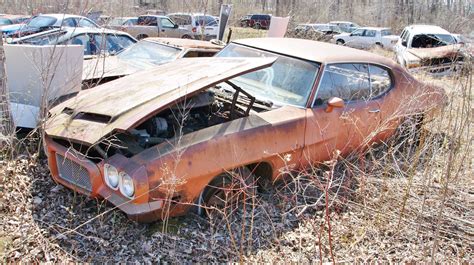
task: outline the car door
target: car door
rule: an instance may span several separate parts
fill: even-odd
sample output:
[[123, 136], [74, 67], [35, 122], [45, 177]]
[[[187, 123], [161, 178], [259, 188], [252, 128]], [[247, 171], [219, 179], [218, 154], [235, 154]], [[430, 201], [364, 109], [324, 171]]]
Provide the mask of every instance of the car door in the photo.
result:
[[[313, 107], [307, 117], [307, 137], [305, 142], [308, 146], [308, 153], [316, 154], [315, 159], [324, 159], [330, 157], [335, 149], [340, 150], [343, 154], [347, 154], [353, 151], [366, 146], [372, 141], [371, 134], [379, 126], [381, 117], [380, 110], [380, 102], [375, 98], [371, 98], [371, 91], [369, 75], [369, 68], [368, 64], [360, 63], [342, 63], [340, 64], [330, 64], [326, 66], [315, 97]], [[328, 101], [333, 98], [341, 98], [344, 102], [344, 106], [340, 108], [334, 108], [328, 113]]]
[[376, 40], [376, 31], [374, 30], [365, 30], [363, 35], [361, 39], [361, 44], [362, 48], [369, 48], [374, 45], [377, 41]]
[[160, 29], [159, 36], [162, 37], [168, 37], [177, 38], [181, 38], [180, 33], [176, 24], [173, 23], [170, 19], [166, 18], [161, 18], [159, 19]]
[[354, 31], [350, 34], [350, 35], [345, 44], [351, 47], [360, 48], [362, 45], [363, 41], [362, 41], [365, 30], [363, 29], [358, 29]]

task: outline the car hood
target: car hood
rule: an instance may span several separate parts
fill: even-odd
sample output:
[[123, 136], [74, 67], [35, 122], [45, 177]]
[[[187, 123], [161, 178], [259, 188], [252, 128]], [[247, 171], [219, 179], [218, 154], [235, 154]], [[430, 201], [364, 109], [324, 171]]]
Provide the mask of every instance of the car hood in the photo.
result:
[[440, 47], [432, 48], [412, 48], [407, 50], [409, 53], [417, 57], [422, 60], [427, 59], [437, 58], [450, 57], [454, 57], [458, 56], [460, 52], [462, 47], [458, 44], [453, 44], [455, 45], [449, 45]]
[[96, 87], [92, 89], [82, 91], [75, 97], [58, 105], [50, 111], [50, 115], [45, 125], [45, 131], [49, 136], [72, 140], [79, 143], [94, 144], [102, 138], [114, 131], [124, 131], [134, 127], [168, 106], [186, 97], [190, 97], [203, 90], [221, 82], [243, 74], [249, 72], [267, 67], [273, 64], [276, 58], [212, 58], [191, 58], [181, 59], [121, 78]]
[[[129, 75], [137, 72], [146, 68], [141, 67], [136, 64], [131, 64], [124, 60], [123, 60], [116, 56], [106, 56], [108, 57], [92, 58], [94, 59], [84, 60], [82, 81], [113, 77], [119, 77]], [[147, 70], [150, 67], [146, 67]]]

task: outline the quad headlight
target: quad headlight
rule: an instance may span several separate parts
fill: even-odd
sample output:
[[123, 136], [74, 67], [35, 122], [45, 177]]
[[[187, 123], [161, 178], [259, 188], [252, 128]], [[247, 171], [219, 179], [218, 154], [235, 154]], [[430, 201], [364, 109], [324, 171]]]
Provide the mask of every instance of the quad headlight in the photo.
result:
[[120, 172], [120, 192], [125, 196], [129, 198], [133, 198], [134, 194], [134, 185], [133, 180], [128, 174], [124, 172]]
[[105, 164], [104, 167], [104, 178], [107, 185], [111, 188], [115, 190], [117, 190], [117, 189], [119, 185], [120, 179], [118, 170], [113, 166], [109, 164]]

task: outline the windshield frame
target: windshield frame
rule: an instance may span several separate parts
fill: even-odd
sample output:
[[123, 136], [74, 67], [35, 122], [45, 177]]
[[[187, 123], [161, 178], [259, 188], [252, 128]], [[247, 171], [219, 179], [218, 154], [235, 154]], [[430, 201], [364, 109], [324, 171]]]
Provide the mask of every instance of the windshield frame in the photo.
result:
[[[323, 63], [302, 58], [265, 49], [258, 48], [243, 44], [239, 43], [231, 42], [231, 43], [214, 55], [214, 57], [220, 57], [221, 53], [230, 45], [234, 45], [242, 47], [259, 52], [269, 53], [274, 56], [278, 58], [283, 57], [289, 58], [301, 61], [312, 64], [317, 67], [315, 74], [314, 72], [314, 77], [308, 91], [305, 102], [300, 105], [296, 104], [292, 104], [288, 102], [284, 102], [276, 100], [271, 98], [265, 97], [258, 97], [252, 93], [254, 91], [249, 91], [242, 87], [242, 89], [259, 99], [264, 99], [272, 101], [274, 106], [291, 106], [304, 109], [307, 109], [312, 98], [320, 76], [323, 69]], [[228, 81], [235, 82], [234, 77]], [[268, 67], [260, 70], [266, 70], [265, 69], [273, 67], [273, 65]], [[259, 70], [253, 71], [251, 73], [259, 71]], [[221, 58], [227, 58], [226, 56]]]

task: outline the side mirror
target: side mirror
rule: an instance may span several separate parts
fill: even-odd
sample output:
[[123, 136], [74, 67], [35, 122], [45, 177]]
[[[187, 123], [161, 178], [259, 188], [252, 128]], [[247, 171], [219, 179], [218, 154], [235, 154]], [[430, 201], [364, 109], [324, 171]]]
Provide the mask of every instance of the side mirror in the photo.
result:
[[334, 108], [343, 108], [344, 106], [344, 102], [341, 98], [335, 97], [333, 97], [329, 99], [327, 103], [327, 107], [325, 111], [328, 113], [333, 111]]
[[180, 26], [178, 24], [174, 24], [174, 28], [176, 29]]

